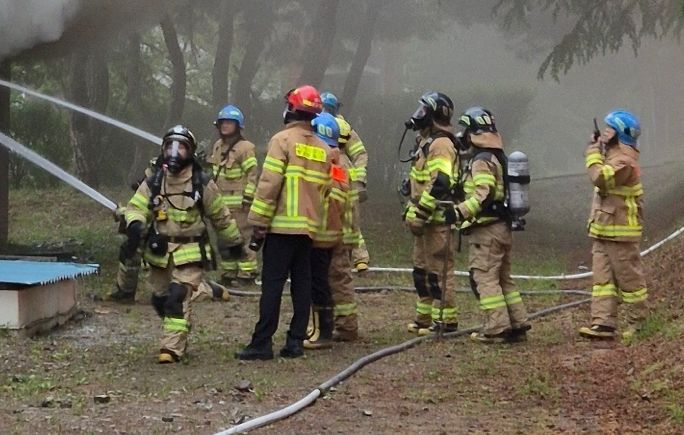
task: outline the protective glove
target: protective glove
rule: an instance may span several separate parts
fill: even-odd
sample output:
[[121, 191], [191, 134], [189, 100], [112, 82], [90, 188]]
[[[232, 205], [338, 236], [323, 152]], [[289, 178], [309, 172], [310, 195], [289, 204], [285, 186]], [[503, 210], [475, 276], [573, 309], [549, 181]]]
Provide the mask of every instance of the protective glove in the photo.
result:
[[140, 245], [142, 237], [143, 227], [143, 223], [139, 221], [132, 221], [126, 229], [127, 242], [126, 245], [126, 256], [129, 258], [133, 256]]
[[253, 201], [253, 197], [243, 195], [242, 202], [242, 206], [245, 210], [246, 208], [248, 211], [251, 206]]
[[445, 223], [448, 225], [459, 225], [463, 222], [463, 218], [460, 212], [456, 206], [454, 206], [446, 209], [444, 213], [445, 217]]

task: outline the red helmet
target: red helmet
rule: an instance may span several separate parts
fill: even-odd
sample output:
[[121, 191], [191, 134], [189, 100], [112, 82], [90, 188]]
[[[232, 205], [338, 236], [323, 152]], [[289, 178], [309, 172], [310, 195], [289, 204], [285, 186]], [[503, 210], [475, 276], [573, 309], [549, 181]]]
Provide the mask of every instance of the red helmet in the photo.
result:
[[319, 92], [315, 87], [308, 85], [304, 85], [288, 92], [285, 98], [288, 106], [287, 110], [291, 112], [299, 111], [317, 114], [322, 111], [322, 103]]

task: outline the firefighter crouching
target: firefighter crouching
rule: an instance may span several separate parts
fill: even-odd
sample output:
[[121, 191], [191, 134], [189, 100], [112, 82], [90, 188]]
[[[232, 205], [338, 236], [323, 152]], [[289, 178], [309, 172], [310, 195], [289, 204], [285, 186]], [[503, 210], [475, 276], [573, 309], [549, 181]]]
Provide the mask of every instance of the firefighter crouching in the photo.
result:
[[469, 267], [471, 287], [479, 302], [485, 318], [482, 331], [471, 333], [473, 341], [487, 343], [510, 341], [524, 341], [530, 326], [522, 299], [511, 277], [511, 259], [512, 237], [510, 212], [507, 208], [507, 158], [503, 151], [503, 143], [490, 111], [481, 107], [474, 107], [467, 110], [459, 119], [459, 124], [465, 127], [462, 140], [465, 146], [470, 148], [471, 157], [463, 174], [464, 179], [462, 183], [466, 199], [457, 205], [456, 209], [463, 233], [468, 235], [469, 253]]
[[197, 291], [202, 279], [203, 271], [211, 257], [209, 242], [203, 218], [207, 217], [217, 231], [220, 254], [226, 258], [240, 256], [242, 249], [239, 230], [227, 207], [223, 206], [217, 186], [203, 171], [193, 157], [196, 147], [195, 138], [187, 128], [179, 125], [172, 128], [164, 136], [162, 146], [163, 164], [152, 176], [143, 181], [128, 204], [125, 213], [128, 241], [132, 249], [136, 250], [147, 227], [147, 243], [143, 256], [150, 267], [149, 281], [153, 289], [152, 305], [163, 321], [163, 333], [158, 363], [171, 363], [179, 361], [186, 351], [190, 322], [189, 302], [193, 293]]
[[642, 235], [642, 221], [643, 190], [640, 178], [639, 153], [637, 140], [640, 134], [640, 123], [636, 116], [624, 110], [616, 110], [608, 114], [605, 119], [607, 127], [601, 134], [595, 133], [585, 153], [588, 175], [595, 188], [588, 227], [589, 235], [593, 240], [592, 253], [593, 286], [592, 290], [591, 325], [579, 329], [580, 335], [592, 339], [612, 339], [616, 337], [618, 322], [617, 309], [619, 301], [628, 304], [627, 325], [623, 337], [630, 338], [644, 318], [647, 292], [639, 245]]
[[[252, 227], [247, 222], [247, 215], [255, 194], [257, 177], [257, 162], [254, 144], [243, 137], [242, 133], [245, 125], [244, 116], [240, 109], [233, 105], [228, 105], [219, 112], [215, 125], [221, 138], [213, 145], [212, 150], [206, 161], [211, 167], [212, 177], [220, 191], [223, 204], [227, 206], [236, 220], [242, 236], [244, 240], [250, 240]], [[230, 285], [235, 278], [241, 284], [251, 283], [257, 275], [257, 256], [255, 251], [247, 249], [239, 259], [221, 259], [222, 280], [224, 285]]]
[[320, 93], [313, 86], [303, 86], [289, 92], [286, 96], [286, 108], [284, 112], [285, 128], [271, 138], [254, 199], [248, 218], [249, 223], [254, 225], [254, 247], [258, 248], [259, 241], [263, 241], [262, 292], [259, 304], [259, 320], [256, 325], [249, 345], [234, 355], [238, 360], [273, 359], [272, 338], [278, 326], [283, 288], [287, 278], [291, 278], [291, 297], [294, 311], [285, 345], [280, 352], [281, 357], [293, 358], [303, 356], [303, 341], [306, 337], [311, 299], [311, 271], [310, 258], [313, 238], [321, 224], [323, 212], [323, 202], [330, 189], [330, 172], [333, 154], [329, 146], [322, 142], [312, 131], [311, 122], [321, 110]]
[[[421, 97], [418, 108], [405, 125], [420, 132], [419, 141], [414, 152], [410, 176], [410, 202], [405, 212], [405, 221], [414, 236], [413, 263], [413, 279], [419, 298], [416, 305], [416, 319], [408, 325], [409, 332], [425, 335], [439, 327], [440, 331], [448, 332], [456, 330], [458, 325], [457, 312], [454, 301], [455, 276], [452, 272], [454, 267], [455, 239], [452, 226], [455, 222], [453, 208], [447, 208], [437, 203], [451, 198], [451, 189], [459, 167], [456, 140], [452, 133], [451, 119], [454, 107], [450, 97], [438, 92], [428, 92]], [[445, 289], [442, 282], [445, 266], [448, 271]]]

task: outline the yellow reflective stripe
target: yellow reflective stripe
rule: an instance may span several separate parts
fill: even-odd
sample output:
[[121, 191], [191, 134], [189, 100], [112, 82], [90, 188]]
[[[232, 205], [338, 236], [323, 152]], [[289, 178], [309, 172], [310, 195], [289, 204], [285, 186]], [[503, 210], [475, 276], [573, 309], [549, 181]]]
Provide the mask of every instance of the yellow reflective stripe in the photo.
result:
[[286, 184], [286, 200], [287, 198], [286, 210], [287, 216], [298, 216], [298, 203], [299, 192], [298, 177], [288, 177]]
[[340, 202], [346, 202], [347, 198], [347, 194], [343, 191], [337, 187], [333, 187], [331, 190], [329, 197], [331, 199], [333, 199]]
[[606, 284], [597, 284], [593, 285], [592, 290], [592, 297], [618, 297], [617, 288], [614, 284], [610, 283]]
[[593, 153], [591, 153], [587, 155], [585, 159], [585, 163], [587, 168], [595, 164], [603, 164], [603, 158], [601, 154], [597, 152]]
[[245, 173], [250, 172], [248, 171], [256, 166], [257, 166], [257, 161], [256, 157], [250, 157], [241, 162], [240, 165], [242, 169]]
[[453, 167], [452, 163], [449, 159], [437, 157], [427, 161], [426, 165], [429, 172], [439, 171], [443, 172], [449, 176], [451, 176], [453, 171]]
[[490, 174], [484, 173], [478, 173], [473, 176], [472, 182], [475, 186], [488, 185], [488, 186], [497, 187], [497, 181], [495, 176]]
[[426, 190], [422, 192], [419, 202], [419, 205], [423, 208], [432, 211], [437, 207], [437, 199], [432, 196], [427, 190]]
[[208, 212], [211, 216], [218, 214], [223, 206], [223, 204], [221, 196], [219, 194], [214, 200], [210, 206]]
[[312, 233], [316, 233], [318, 229], [317, 223], [310, 219], [304, 216], [275, 216], [271, 224], [271, 228], [288, 229], [306, 229]]
[[615, 187], [605, 191], [609, 194], [620, 196], [639, 196], [643, 195], [643, 187], [641, 183], [639, 183], [633, 186], [621, 186]]
[[256, 191], [256, 187], [255, 183], [251, 182], [248, 182], [244, 190], [244, 194], [248, 196], [253, 197]]
[[641, 236], [642, 232], [642, 225], [637, 225], [633, 226], [627, 225], [604, 225], [592, 222], [589, 228], [590, 235], [609, 237], [624, 237]]
[[479, 203], [475, 197], [472, 197], [467, 199], [464, 203], [465, 206], [470, 213], [472, 215], [476, 215], [480, 212], [481, 208], [481, 207]]
[[350, 168], [349, 171], [350, 180], [353, 181], [361, 181], [365, 179], [367, 175], [367, 171], [365, 167], [360, 167], [356, 168]]
[[139, 221], [144, 223], [147, 222], [147, 217], [149, 214], [149, 212], [145, 212], [138, 210], [127, 210], [124, 214], [125, 219], [127, 223], [128, 224], [129, 224], [134, 221]]
[[251, 206], [250, 211], [260, 215], [268, 218], [272, 218], [276, 210], [276, 206], [267, 203], [259, 198], [255, 198]]
[[484, 216], [486, 217], [481, 217], [476, 220], [476, 223], [480, 224], [484, 224], [493, 222], [498, 220], [500, 219], [496, 217]]
[[[194, 262], [200, 262], [202, 259], [200, 248], [198, 243], [190, 243], [182, 245], [172, 253], [175, 266]], [[207, 257], [210, 257], [210, 251], [207, 245], [206, 251]]]
[[321, 148], [314, 146], [306, 144], [300, 143], [295, 143], [295, 152], [298, 157], [303, 158], [307, 160], [325, 163], [327, 160], [327, 154], [325, 150]]
[[256, 260], [246, 260], [244, 261], [240, 261], [238, 262], [238, 266], [241, 271], [250, 272], [256, 271], [258, 266]]
[[225, 228], [217, 230], [217, 234], [221, 239], [228, 240], [234, 240], [238, 239], [240, 235], [239, 228], [236, 223], [235, 219], [231, 219], [230, 224]]
[[363, 152], [365, 152], [365, 148], [363, 142], [359, 141], [358, 141], [351, 145], [347, 145], [348, 150], [348, 154], [351, 159], [353, 159], [358, 155]]
[[506, 301], [503, 295], [496, 295], [498, 296], [482, 297], [480, 300], [480, 308], [483, 310], [491, 310], [506, 307]]
[[238, 262], [235, 260], [222, 260], [220, 264], [221, 265], [221, 269], [225, 271], [233, 271], [238, 269]]
[[504, 297], [507, 304], [507, 305], [511, 305], [524, 302], [522, 300], [521, 294], [517, 291], [515, 291], [505, 294]]
[[412, 166], [410, 174], [410, 178], [413, 179], [418, 182], [425, 182], [430, 180], [430, 175], [429, 170], [426, 169], [420, 170]]
[[267, 156], [264, 161], [263, 169], [279, 174], [284, 174], [285, 166], [284, 162], [269, 156]]
[[195, 207], [185, 210], [179, 210], [171, 207], [166, 210], [166, 213], [169, 219], [174, 222], [187, 223], [193, 223], [197, 222], [200, 217], [200, 211]]
[[627, 207], [627, 222], [629, 227], [636, 227], [639, 225], [638, 218], [638, 206], [636, 202], [636, 198], [631, 196], [625, 198], [625, 203]]
[[622, 290], [622, 294], [623, 302], [628, 303], [636, 303], [645, 301], [648, 297], [648, 293], [646, 288], [642, 288], [630, 292]]
[[417, 300], [416, 306], [416, 310], [417, 314], [424, 315], [431, 315], [432, 309], [432, 305], [418, 301]]
[[445, 308], [440, 312], [440, 307], [432, 307], [431, 317], [433, 321], [443, 321], [446, 323], [452, 323], [456, 320], [457, 316], [457, 312], [456, 308]]
[[338, 304], [334, 306], [334, 316], [349, 316], [357, 313], [357, 303], [349, 303], [347, 304]]
[[601, 169], [605, 184], [607, 189], [611, 189], [615, 187], [615, 171], [613, 167], [609, 165], [604, 165]]
[[189, 332], [189, 323], [187, 320], [179, 318], [165, 317], [163, 321], [164, 332]]
[[149, 206], [149, 199], [147, 198], [142, 194], [138, 192], [137, 191], [131, 199], [130, 198], [129, 205], [130, 205], [145, 212], [149, 209], [148, 204]]
[[223, 206], [224, 205], [230, 207], [234, 207], [243, 205], [242, 204], [242, 195], [220, 195], [219, 199]]
[[324, 185], [330, 183], [330, 174], [326, 172], [322, 172], [294, 165], [288, 165], [288, 166], [285, 172], [285, 177], [296, 177], [304, 179], [306, 181], [318, 184]]

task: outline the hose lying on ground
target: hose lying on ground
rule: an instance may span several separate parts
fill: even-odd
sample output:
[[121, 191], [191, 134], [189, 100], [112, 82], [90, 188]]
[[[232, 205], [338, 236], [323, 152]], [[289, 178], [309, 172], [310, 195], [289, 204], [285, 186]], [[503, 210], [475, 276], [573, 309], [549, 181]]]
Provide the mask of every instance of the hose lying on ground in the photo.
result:
[[[437, 335], [417, 337], [396, 345], [378, 350], [355, 361], [351, 365], [321, 384], [303, 398], [296, 402], [283, 408], [265, 415], [258, 417], [215, 434], [222, 435], [241, 433], [265, 426], [293, 415], [311, 405], [331, 388], [347, 379], [367, 365], [385, 357], [408, 350], [423, 342], [436, 339]], [[560, 311], [571, 308], [590, 302], [591, 298], [588, 298], [543, 309], [529, 316], [529, 320], [536, 319]], [[479, 330], [481, 326], [444, 334], [443, 338], [454, 338], [463, 336]]]

